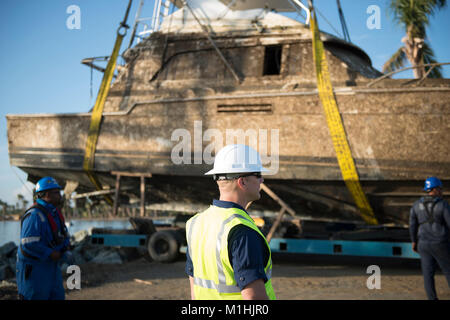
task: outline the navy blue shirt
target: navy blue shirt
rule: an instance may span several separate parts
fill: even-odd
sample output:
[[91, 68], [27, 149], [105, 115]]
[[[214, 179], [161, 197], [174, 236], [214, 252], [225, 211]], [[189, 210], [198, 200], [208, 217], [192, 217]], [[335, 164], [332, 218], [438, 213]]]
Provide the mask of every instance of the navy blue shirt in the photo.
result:
[[[264, 240], [258, 232], [244, 225], [240, 224], [231, 229], [228, 236], [228, 247], [229, 259], [234, 271], [234, 276], [238, 287], [242, 290], [249, 284], [256, 280], [261, 279], [267, 283], [267, 278], [264, 269], [267, 264], [269, 257], [269, 252]], [[226, 201], [214, 200], [213, 205], [217, 207], [226, 208], [236, 208], [245, 211], [241, 206], [235, 203]], [[186, 266], [185, 270], [188, 275], [193, 277], [193, 264], [189, 254], [189, 249], [186, 252]]]

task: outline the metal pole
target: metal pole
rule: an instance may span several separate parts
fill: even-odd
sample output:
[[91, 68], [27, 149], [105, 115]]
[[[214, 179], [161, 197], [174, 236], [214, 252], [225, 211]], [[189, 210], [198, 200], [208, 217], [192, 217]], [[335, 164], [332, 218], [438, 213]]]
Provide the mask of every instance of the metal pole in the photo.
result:
[[114, 200], [113, 212], [113, 216], [116, 217], [118, 209], [119, 204], [120, 188], [120, 181], [121, 177], [119, 173], [116, 177], [115, 193]]
[[169, 15], [170, 3], [171, 3], [170, 0], [166, 0], [164, 6], [163, 18], [164, 17], [165, 17]]
[[128, 17], [130, 9], [132, 4], [132, 0], [129, 0], [129, 1], [126, 11], [123, 21], [121, 23], [121, 27], [123, 27], [127, 29], [130, 27], [126, 24], [127, 22]]
[[154, 13], [155, 15], [153, 21], [152, 28], [152, 32], [157, 31], [157, 30], [159, 26], [159, 22], [161, 6], [161, 1], [163, 0], [157, 0], [159, 1], [155, 1], [155, 8], [156, 6]]
[[343, 12], [341, 5], [340, 0], [337, 0], [338, 11], [342, 29], [344, 38], [346, 41], [351, 42], [350, 35], [348, 30]]
[[299, 7], [304, 10], [307, 14], [305, 24], [308, 25], [310, 21], [310, 18], [311, 14], [309, 9], [301, 2], [297, 0], [288, 0], [288, 1], [295, 10], [301, 15], [301, 9], [299, 12], [298, 7]]
[[140, 184], [141, 199], [140, 208], [140, 217], [144, 217], [145, 215], [145, 178], [146, 177], [142, 176], [140, 178], [141, 183]]
[[378, 82], [394, 74], [408, 70], [415, 69], [415, 68], [428, 67], [426, 66], [432, 67], [445, 65], [449, 65], [450, 63], [450, 62], [446, 62], [448, 63], [435, 63], [419, 65], [411, 67], [408, 67], [393, 71], [386, 74], [374, 80], [367, 84], [367, 87], [369, 87]]
[[133, 30], [131, 36], [130, 42], [128, 48], [129, 48], [132, 46], [135, 36], [137, 29], [137, 27], [139, 23], [139, 19], [141, 14], [141, 10], [144, 3], [144, 0], [140, 0], [140, 2], [135, 18], [135, 22], [133, 28]]
[[155, 20], [157, 7], [158, 6], [157, 3], [158, 1], [162, 1], [160, 0], [155, 0], [153, 11], [153, 13], [151, 25], [152, 26], [150, 26], [152, 33], [154, 29], [153, 29], [155, 24]]

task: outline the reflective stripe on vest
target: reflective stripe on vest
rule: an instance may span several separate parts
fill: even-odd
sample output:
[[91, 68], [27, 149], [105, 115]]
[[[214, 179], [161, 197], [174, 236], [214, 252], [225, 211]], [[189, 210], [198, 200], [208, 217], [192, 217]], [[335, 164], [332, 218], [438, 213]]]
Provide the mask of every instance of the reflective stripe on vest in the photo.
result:
[[241, 290], [238, 286], [222, 284], [221, 283], [217, 284], [212, 280], [208, 280], [197, 277], [194, 277], [194, 284], [204, 288], [217, 290], [220, 293], [240, 293]]
[[[225, 298], [229, 298], [232, 296], [235, 298], [242, 298], [240, 289], [235, 282], [231, 264], [230, 266], [228, 261], [228, 249], [226, 248], [228, 244], [227, 240], [229, 232], [234, 225], [242, 224], [255, 230], [265, 239], [251, 218], [242, 210], [233, 208], [229, 209], [225, 209], [212, 206], [204, 213], [198, 214], [189, 220], [187, 224], [187, 237], [189, 253], [194, 265], [194, 285], [206, 289], [211, 289], [217, 292], [219, 295], [226, 294]], [[203, 215], [214, 215], [214, 219], [223, 219], [220, 225], [215, 228], [214, 251], [215, 257], [215, 264], [209, 260], [207, 264], [215, 267], [216, 270], [210, 270], [209, 276], [217, 274], [217, 280], [203, 278], [198, 270], [201, 266], [195, 266], [196, 262], [200, 261], [194, 251], [194, 246], [208, 247], [210, 251], [203, 253], [201, 257], [202, 261], [212, 257], [211, 243], [209, 245], [201, 241], [212, 241], [212, 239], [205, 239], [202, 235], [200, 239], [194, 239], [193, 230], [197, 228], [197, 232], [210, 229], [206, 226], [199, 226], [198, 223], [208, 223], [209, 216], [201, 216]], [[267, 293], [270, 298], [275, 298], [271, 284], [272, 265], [270, 251], [267, 242], [265, 241], [269, 251], [269, 259], [265, 270], [267, 279], [266, 288]], [[212, 293], [209, 297], [206, 293], [206, 296], [196, 297], [202, 299], [211, 299]], [[227, 277], [235, 284], [227, 284]], [[226, 228], [232, 222], [233, 226]]]

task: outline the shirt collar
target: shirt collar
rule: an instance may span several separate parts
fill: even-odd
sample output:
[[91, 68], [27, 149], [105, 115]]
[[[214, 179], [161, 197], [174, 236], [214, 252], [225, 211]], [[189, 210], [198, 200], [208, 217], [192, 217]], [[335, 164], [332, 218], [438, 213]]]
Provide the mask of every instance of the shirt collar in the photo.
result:
[[36, 201], [38, 204], [43, 206], [53, 214], [56, 208], [51, 204], [41, 199], [37, 199], [37, 201]]
[[248, 214], [244, 208], [238, 204], [233, 202], [227, 201], [218, 200], [214, 199], [213, 201], [213, 205], [217, 207], [224, 208], [228, 208], [226, 209], [232, 208], [236, 208], [241, 210]]

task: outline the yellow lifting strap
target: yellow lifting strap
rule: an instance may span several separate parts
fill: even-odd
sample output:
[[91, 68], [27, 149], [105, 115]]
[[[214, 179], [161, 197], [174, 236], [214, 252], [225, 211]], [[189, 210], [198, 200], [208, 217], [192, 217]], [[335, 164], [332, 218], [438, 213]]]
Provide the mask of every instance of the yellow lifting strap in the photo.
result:
[[374, 225], [379, 224], [361, 186], [356, 168], [339, 111], [332, 87], [327, 61], [323, 44], [320, 38], [320, 34], [318, 29], [315, 11], [311, 8], [311, 15], [310, 26], [313, 38], [313, 53], [316, 71], [318, 89], [320, 98], [323, 106], [331, 136], [343, 179], [353, 198], [359, 210], [362, 217], [366, 223]]
[[[127, 27], [126, 23], [132, 0], [130, 0], [127, 9], [124, 20], [118, 30], [116, 39], [112, 54], [109, 60], [105, 71], [103, 77], [97, 97], [92, 113], [86, 146], [85, 154], [83, 164], [83, 168], [90, 180], [97, 190], [103, 190], [102, 186], [98, 178], [93, 171], [95, 162], [95, 154], [98, 137], [99, 136], [103, 110], [107, 95], [108, 95], [111, 83], [116, 66], [117, 59], [122, 42], [126, 34]], [[105, 200], [111, 205], [113, 205], [113, 201], [109, 196], [105, 196]], [[121, 32], [121, 30], [125, 30], [125, 32]]]
[[[118, 34], [114, 47], [113, 52], [108, 62], [100, 87], [96, 102], [92, 111], [91, 121], [86, 144], [85, 157], [84, 156], [83, 168], [91, 181], [97, 190], [102, 190], [102, 185], [93, 171], [94, 168], [96, 147], [100, 130], [100, 127], [104, 105], [107, 97], [115, 69], [118, 55], [124, 36], [120, 34]], [[114, 201], [108, 196], [104, 196], [107, 202], [112, 205]]]

